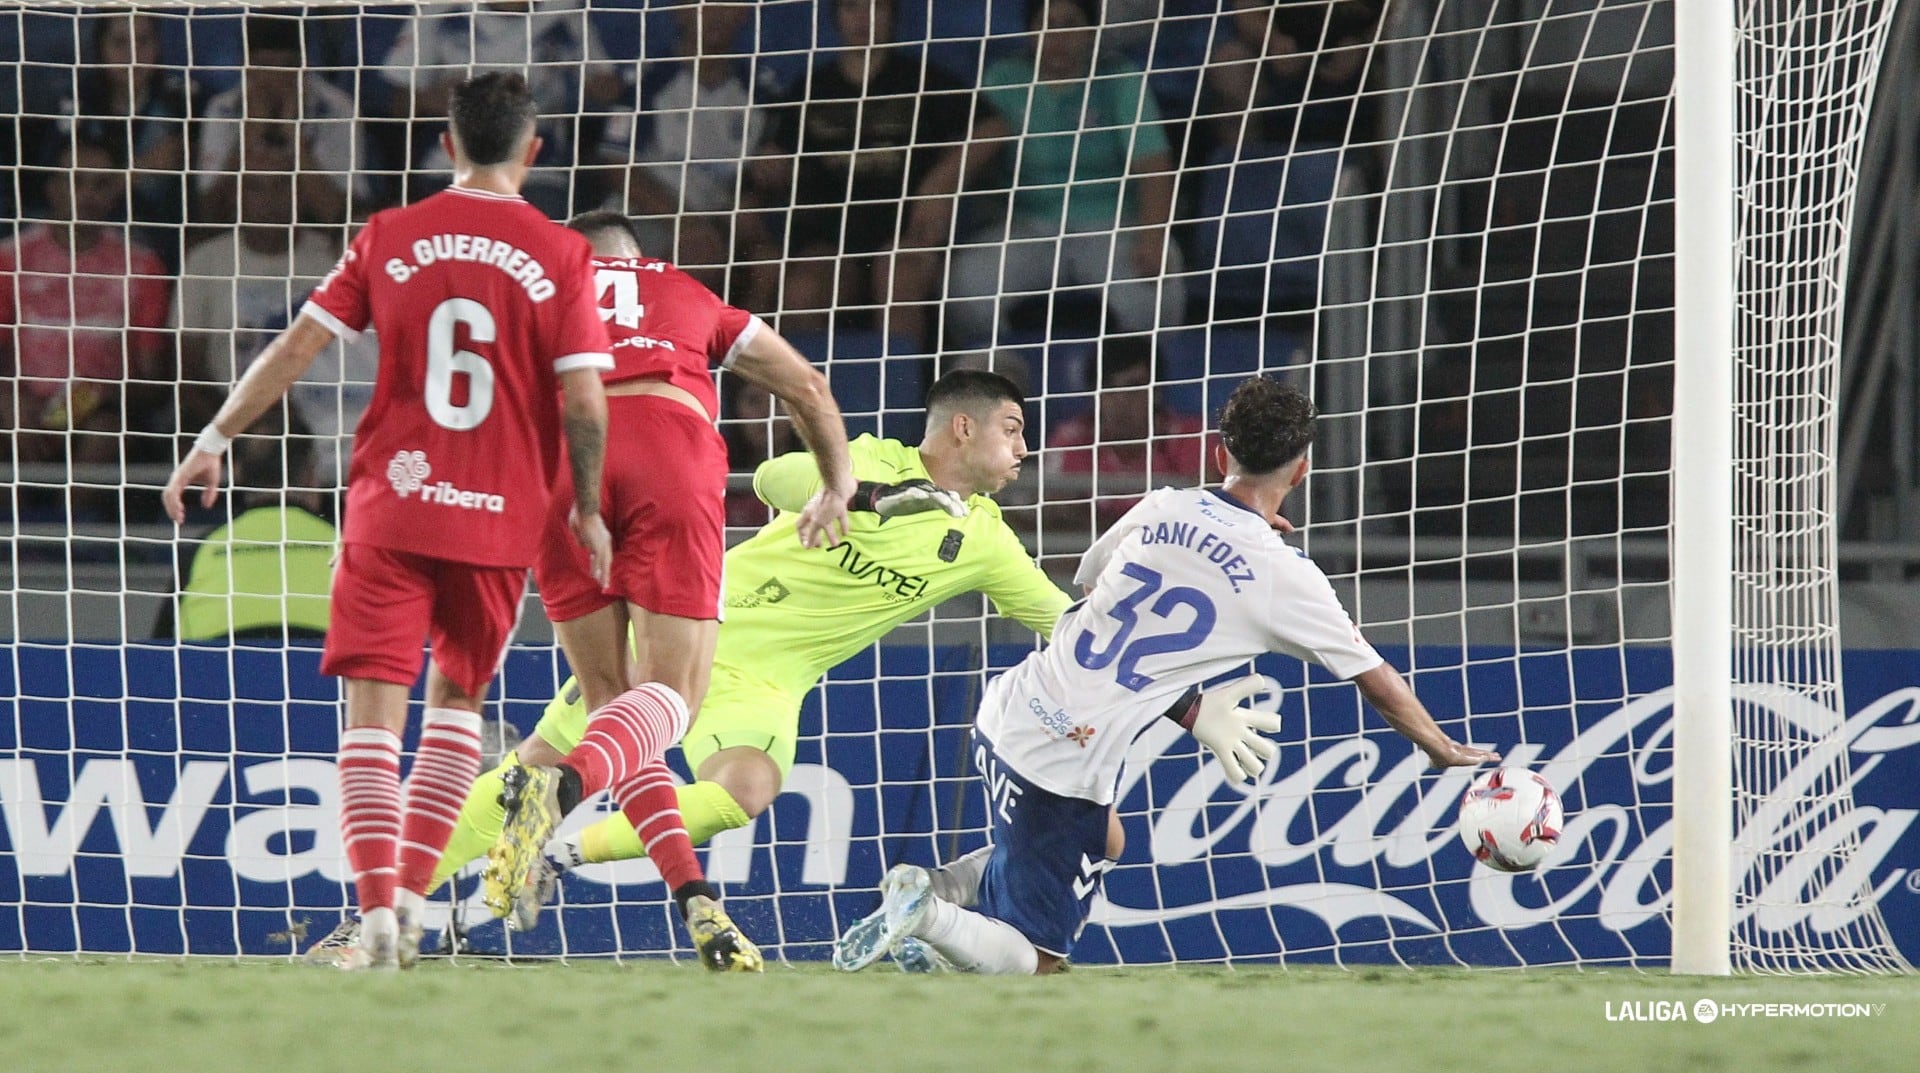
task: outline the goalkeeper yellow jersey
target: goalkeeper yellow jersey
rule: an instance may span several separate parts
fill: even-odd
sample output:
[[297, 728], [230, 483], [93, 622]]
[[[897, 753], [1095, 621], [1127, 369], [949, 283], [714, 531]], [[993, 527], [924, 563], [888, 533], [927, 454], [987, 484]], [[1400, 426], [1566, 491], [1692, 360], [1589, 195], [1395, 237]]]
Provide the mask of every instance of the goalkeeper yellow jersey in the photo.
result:
[[[883, 520], [873, 513], [854, 512], [847, 538], [833, 548], [802, 548], [796, 533], [797, 514], [785, 511], [725, 555], [723, 628], [719, 632], [716, 663], [728, 665], [801, 697], [833, 666], [874, 643], [894, 627], [953, 596], [973, 591], [985, 592], [999, 612], [1047, 637], [1071, 600], [1044, 573], [1004, 521], [999, 505], [986, 495], [970, 496], [967, 517], [957, 519], [937, 510]], [[864, 434], [849, 443], [855, 480], [887, 483], [931, 479], [916, 447]], [[780, 504], [803, 503], [820, 484], [813, 457], [800, 451], [763, 463], [754, 480], [764, 499]]]

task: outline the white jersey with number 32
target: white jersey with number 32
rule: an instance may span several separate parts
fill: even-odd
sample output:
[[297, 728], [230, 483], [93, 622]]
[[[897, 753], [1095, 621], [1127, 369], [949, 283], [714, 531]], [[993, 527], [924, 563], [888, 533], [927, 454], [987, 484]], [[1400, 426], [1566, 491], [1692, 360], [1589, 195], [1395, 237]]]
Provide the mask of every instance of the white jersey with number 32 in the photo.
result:
[[1092, 592], [1062, 615], [1049, 644], [991, 683], [977, 724], [1000, 758], [1023, 776], [1054, 793], [1109, 803], [1131, 740], [1190, 688], [1231, 672], [1258, 656], [1275, 651], [1316, 663], [1345, 680], [1380, 665], [1382, 659], [1359, 633], [1319, 567], [1270, 528], [1260, 515], [1218, 490], [1169, 488], [1156, 491], [1137, 504], [1086, 552], [1075, 578]]

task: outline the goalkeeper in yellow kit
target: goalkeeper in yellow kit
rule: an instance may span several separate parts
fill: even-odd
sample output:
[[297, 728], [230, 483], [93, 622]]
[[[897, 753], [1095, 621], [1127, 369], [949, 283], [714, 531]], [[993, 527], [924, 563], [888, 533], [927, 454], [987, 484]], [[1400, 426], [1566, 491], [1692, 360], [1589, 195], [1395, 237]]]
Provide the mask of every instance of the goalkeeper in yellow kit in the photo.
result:
[[[725, 556], [722, 620], [709, 690], [681, 744], [696, 781], [678, 789], [680, 810], [695, 845], [751, 821], [771, 805], [794, 758], [801, 702], [828, 669], [873, 644], [894, 627], [955, 595], [982, 590], [1004, 614], [1047, 636], [1070, 599], [1040, 570], [989, 497], [1017, 477], [1026, 452], [1021, 393], [1010, 380], [989, 372], [965, 369], [940, 378], [928, 391], [926, 433], [919, 447], [865, 435], [850, 443], [853, 472], [860, 485], [845, 538], [831, 547], [802, 547], [794, 519], [820, 485], [811, 457], [798, 452], [770, 460], [754, 474], [755, 494], [782, 513]], [[509, 766], [569, 751], [584, 731], [587, 714], [570, 679], [516, 754], [475, 782], [435, 878], [436, 885], [488, 850], [501, 832], [500, 777]], [[625, 816], [615, 813], [571, 838], [545, 847], [544, 861], [521, 891], [486, 891], [489, 908], [518, 928], [532, 927], [558, 873], [576, 865], [640, 857], [646, 853]]]

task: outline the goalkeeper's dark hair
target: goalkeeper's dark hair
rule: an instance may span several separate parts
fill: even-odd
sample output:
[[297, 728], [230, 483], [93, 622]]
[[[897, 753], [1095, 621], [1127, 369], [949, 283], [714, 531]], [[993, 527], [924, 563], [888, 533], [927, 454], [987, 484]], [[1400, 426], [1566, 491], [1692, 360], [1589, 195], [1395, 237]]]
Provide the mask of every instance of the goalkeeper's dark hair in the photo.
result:
[[525, 78], [520, 73], [497, 71], [483, 74], [460, 83], [453, 91], [450, 107], [450, 122], [453, 133], [467, 159], [476, 166], [491, 166], [509, 162], [522, 148], [535, 122], [536, 108]]
[[601, 252], [602, 241], [610, 240], [613, 245], [630, 244], [633, 251], [640, 251], [640, 238], [630, 217], [622, 213], [608, 210], [594, 210], [577, 214], [568, 221], [567, 226], [583, 235], [593, 242], [597, 252]]
[[1024, 407], [1024, 395], [1013, 381], [1003, 375], [980, 369], [957, 369], [944, 374], [929, 388], [924, 404], [930, 417], [939, 412], [959, 412], [978, 413], [1003, 401], [1009, 401]]
[[1224, 448], [1248, 475], [1262, 475], [1273, 472], [1303, 456], [1313, 441], [1317, 412], [1311, 399], [1295, 386], [1260, 375], [1241, 384], [1230, 397], [1216, 422]]

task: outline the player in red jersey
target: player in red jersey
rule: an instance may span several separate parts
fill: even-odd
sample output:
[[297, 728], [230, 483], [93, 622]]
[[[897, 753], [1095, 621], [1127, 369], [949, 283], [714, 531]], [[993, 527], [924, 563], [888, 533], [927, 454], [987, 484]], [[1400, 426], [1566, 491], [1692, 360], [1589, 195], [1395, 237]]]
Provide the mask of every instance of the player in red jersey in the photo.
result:
[[[168, 482], [162, 500], [176, 524], [183, 520], [185, 490], [199, 485], [204, 506], [216, 501], [224, 448], [285, 394], [327, 344], [375, 328], [382, 356], [373, 399], [356, 433], [323, 671], [343, 678], [348, 723], [340, 748], [342, 834], [362, 910], [361, 942], [342, 963], [353, 968], [403, 967], [417, 957], [423, 893], [479, 764], [479, 708], [513, 631], [567, 443], [574, 493], [571, 529], [602, 577], [612, 550], [598, 507], [607, 409], [599, 371], [613, 367], [595, 299], [588, 242], [529, 207], [517, 194], [537, 151], [533, 103], [521, 75], [494, 72], [463, 83], [453, 94], [450, 131], [441, 138], [455, 161], [454, 186], [414, 205], [374, 215], [289, 327], [254, 362]], [[398, 752], [424, 637], [432, 647], [421, 741], [402, 800]]]
[[[556, 495], [535, 577], [589, 712], [625, 706], [621, 695], [637, 680], [673, 691], [695, 720], [708, 683], [719, 626], [725, 517], [726, 447], [715, 426], [720, 408], [711, 367], [723, 366], [784, 400], [820, 469], [823, 491], [808, 504], [798, 523], [803, 544], [834, 543], [846, 532], [848, 503], [855, 490], [843, 420], [824, 377], [792, 346], [757, 317], [726, 302], [668, 262], [645, 256], [625, 215], [593, 211], [569, 224], [592, 241], [600, 315], [607, 321], [615, 368], [604, 375], [609, 402], [609, 443], [603, 497], [616, 548], [609, 582], [602, 584], [574, 543], [565, 539], [566, 492]], [[498, 785], [484, 778], [471, 793], [500, 797], [507, 814], [482, 883], [494, 914], [507, 917], [522, 894], [553, 828], [580, 795], [547, 787], [571, 775], [558, 750], [535, 735], [523, 740], [516, 763], [503, 764]], [[701, 873], [678, 810], [675, 783], [663, 760], [649, 763], [621, 803], [670, 889], [685, 890]], [[551, 797], [555, 808], [530, 807]]]
[[[621, 652], [629, 618], [633, 624], [633, 655], [647, 678], [671, 685], [696, 713], [705, 691], [718, 627], [727, 463], [725, 443], [718, 433], [719, 402], [712, 369], [719, 365], [783, 399], [820, 470], [826, 492], [810, 504], [798, 523], [803, 544], [834, 543], [845, 533], [848, 500], [855, 491], [844, 424], [825, 377], [779, 334], [751, 313], [727, 304], [697, 280], [666, 261], [643, 255], [627, 216], [592, 211], [569, 222], [592, 242], [600, 316], [607, 322], [615, 368], [602, 375], [609, 401], [609, 435], [603, 499], [616, 546], [609, 585], [595, 583], [584, 554], [564, 537], [565, 508], [557, 496], [535, 575], [547, 610], [561, 636], [600, 651]], [[591, 709], [626, 687], [622, 667], [572, 668]]]

